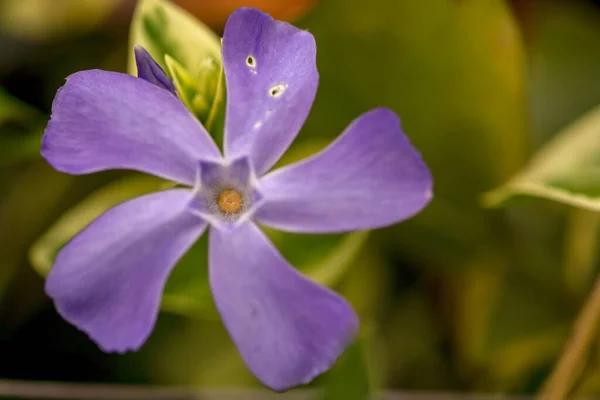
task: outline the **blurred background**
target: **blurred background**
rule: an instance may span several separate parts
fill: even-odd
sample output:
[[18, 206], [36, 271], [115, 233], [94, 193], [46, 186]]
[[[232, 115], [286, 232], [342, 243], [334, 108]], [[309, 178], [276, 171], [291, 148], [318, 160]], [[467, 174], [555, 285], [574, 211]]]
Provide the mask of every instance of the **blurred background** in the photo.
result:
[[[593, 287], [599, 264], [597, 203], [600, 190], [600, 119], [587, 113], [600, 103], [600, 1], [580, 0], [178, 0], [178, 4], [220, 35], [229, 12], [242, 5], [255, 7], [310, 31], [317, 38], [320, 87], [311, 115], [284, 163], [318, 150], [335, 138], [354, 117], [376, 106], [389, 106], [401, 116], [403, 127], [432, 170], [435, 183], [434, 200], [419, 216], [393, 227], [369, 233], [317, 236], [269, 233], [289, 261], [311, 277], [338, 290], [354, 305], [362, 320], [361, 337], [333, 369], [313, 383], [344, 399], [364, 390], [393, 390], [533, 394], [542, 388], [567, 341], [571, 327]], [[169, 280], [158, 325], [140, 352], [123, 355], [103, 354], [88, 338], [60, 318], [43, 291], [44, 277], [58, 248], [95, 216], [112, 205], [160, 186], [161, 182], [126, 172], [109, 172], [77, 177], [57, 173], [39, 155], [39, 145], [54, 95], [70, 73], [95, 68], [126, 72], [132, 49], [129, 42], [130, 24], [136, 3], [132, 0], [0, 0], [0, 379], [15, 380], [175, 385], [199, 387], [260, 387], [243, 364], [214, 310], [206, 280], [206, 241], [201, 241], [181, 262]], [[600, 347], [593, 343], [585, 354], [586, 364], [576, 382], [574, 394], [600, 397]], [[557, 148], [536, 165], [538, 151], [565, 130], [580, 139], [578, 147]], [[594, 124], [571, 125], [584, 114], [596, 118]]]

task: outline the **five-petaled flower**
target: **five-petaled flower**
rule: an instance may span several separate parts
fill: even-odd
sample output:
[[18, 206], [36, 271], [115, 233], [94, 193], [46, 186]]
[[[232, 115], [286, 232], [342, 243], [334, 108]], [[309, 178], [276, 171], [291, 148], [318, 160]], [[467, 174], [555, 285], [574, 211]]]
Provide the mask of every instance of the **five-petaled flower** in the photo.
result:
[[42, 154], [54, 168], [74, 175], [112, 169], [129, 169], [149, 173], [185, 186], [138, 197], [108, 210], [76, 236], [59, 252], [45, 287], [61, 316], [83, 331], [106, 352], [122, 352], [138, 349], [149, 336], [157, 317], [162, 291], [172, 268], [209, 226], [209, 281], [215, 302], [226, 328], [249, 368], [265, 385], [280, 391], [309, 381], [330, 367], [353, 339], [359, 322], [350, 305], [338, 294], [307, 279], [289, 265], [261, 231], [257, 223], [288, 232], [313, 233], [345, 232], [387, 226], [417, 214], [429, 201], [433, 193], [430, 172], [403, 132], [396, 114], [386, 109], [375, 109], [357, 118], [330, 146], [304, 161], [268, 172], [297, 135], [308, 114], [317, 90], [316, 46], [312, 35], [254, 9], [243, 8], [233, 13], [226, 24], [222, 52], [227, 88], [224, 157], [202, 125], [177, 98], [173, 85], [155, 61], [141, 47], [136, 48], [138, 77], [97, 70], [74, 73], [57, 93], [43, 141]]

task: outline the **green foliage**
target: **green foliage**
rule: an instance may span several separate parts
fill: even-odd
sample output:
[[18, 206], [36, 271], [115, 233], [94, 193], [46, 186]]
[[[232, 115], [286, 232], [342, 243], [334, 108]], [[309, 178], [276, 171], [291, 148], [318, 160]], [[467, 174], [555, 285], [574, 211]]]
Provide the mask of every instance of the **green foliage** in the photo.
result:
[[2, 0], [0, 4], [0, 29], [4, 32], [31, 40], [47, 41], [71, 35], [76, 32], [81, 33], [89, 32], [94, 29], [119, 7], [120, 0], [105, 0], [101, 1], [91, 0]]
[[139, 0], [130, 27], [130, 47], [128, 68], [129, 74], [136, 75], [135, 61], [132, 48], [136, 45], [142, 45], [164, 69], [166, 67], [164, 55], [168, 55], [178, 62], [194, 76], [201, 72], [203, 62], [209, 56], [216, 62], [220, 64], [220, 41], [217, 35], [195, 18], [179, 7], [167, 0]]
[[0, 87], [0, 168], [25, 158], [30, 158], [38, 155], [41, 138], [46, 122], [45, 117], [41, 112], [17, 99], [12, 96]]
[[485, 200], [488, 205], [501, 205], [513, 196], [526, 195], [550, 199], [563, 203], [594, 211], [600, 211], [600, 106], [585, 115], [556, 136], [537, 153], [526, 168], [504, 185], [486, 195]]
[[162, 0], [140, 0], [137, 5], [130, 28], [130, 47], [128, 63], [128, 72], [133, 75], [137, 75], [133, 47], [138, 44], [145, 48], [162, 67], [175, 84], [179, 97], [190, 110], [205, 126], [210, 133], [217, 137], [221, 136], [224, 114], [225, 82], [222, 75], [220, 39], [212, 31], [184, 10], [168, 1]]
[[[386, 106], [397, 112], [411, 141], [422, 153], [434, 176], [434, 199], [427, 209], [412, 220], [397, 227], [393, 245], [394, 249], [421, 253], [436, 260], [454, 258], [471, 253], [471, 247], [494, 239], [488, 214], [479, 207], [477, 199], [481, 192], [506, 180], [523, 164], [529, 149], [523, 47], [517, 26], [505, 3], [500, 0], [468, 1], [429, 0], [419, 2], [382, 0], [329, 0], [319, 5], [303, 24], [315, 35], [319, 51], [318, 65], [321, 77], [316, 102], [304, 130], [305, 138], [337, 135], [353, 118], [373, 107]], [[336, 21], [335, 29], [331, 29], [330, 21]]]
[[340, 356], [333, 368], [323, 376], [322, 383], [323, 388], [319, 398], [323, 400], [337, 399], [358, 400], [366, 400], [371, 399], [372, 394], [367, 352], [368, 342], [367, 338], [361, 337], [354, 342], [342, 356]]

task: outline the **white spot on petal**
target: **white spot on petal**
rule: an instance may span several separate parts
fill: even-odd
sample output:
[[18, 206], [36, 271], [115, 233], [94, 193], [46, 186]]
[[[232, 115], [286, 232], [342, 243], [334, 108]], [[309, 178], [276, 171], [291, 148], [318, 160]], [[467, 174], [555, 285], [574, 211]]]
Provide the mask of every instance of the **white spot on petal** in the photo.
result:
[[276, 98], [281, 96], [285, 91], [288, 85], [286, 84], [279, 84], [272, 86], [269, 90], [269, 95], [272, 97]]
[[253, 55], [248, 55], [246, 59], [246, 65], [251, 68], [254, 69], [256, 68], [256, 60]]
[[254, 131], [255, 130], [261, 127], [262, 126], [262, 122], [261, 121], [257, 121], [253, 126]]

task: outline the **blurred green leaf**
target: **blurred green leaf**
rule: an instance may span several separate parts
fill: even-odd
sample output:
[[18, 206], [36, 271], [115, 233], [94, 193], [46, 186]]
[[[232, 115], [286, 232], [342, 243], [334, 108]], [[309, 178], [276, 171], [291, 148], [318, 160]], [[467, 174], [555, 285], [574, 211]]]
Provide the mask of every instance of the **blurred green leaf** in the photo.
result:
[[568, 307], [563, 306], [553, 293], [544, 293], [538, 289], [534, 291], [528, 283], [509, 278], [503, 281], [487, 326], [486, 326], [482, 352], [486, 357], [490, 375], [490, 386], [496, 390], [520, 390], [527, 382], [532, 372], [554, 361], [561, 349], [569, 331], [571, 321]]
[[87, 32], [94, 29], [122, 4], [122, 0], [2, 0], [0, 4], [0, 30], [10, 34], [36, 40], [45, 41], [55, 39], [60, 36], [65, 36], [69, 34]]
[[246, 366], [220, 320], [185, 318], [172, 314], [163, 313], [158, 320], [155, 328], [147, 343], [138, 351], [119, 358], [119, 375], [128, 377], [141, 370], [147, 374], [145, 378], [156, 384], [179, 385], [198, 387], [212, 387], [235, 388], [251, 386], [260, 387], [259, 383]]
[[371, 398], [372, 392], [367, 352], [367, 338], [363, 337], [358, 337], [340, 357], [330, 371], [326, 372], [321, 379], [322, 391], [319, 395], [319, 399], [326, 400], [336, 399], [353, 400], [367, 400]]
[[33, 107], [28, 105], [12, 96], [0, 87], [0, 167], [25, 158], [39, 156], [41, 142], [41, 138], [46, 122], [45, 116], [39, 111]]
[[55, 216], [64, 200], [66, 194], [73, 184], [73, 177], [65, 174], [59, 174], [44, 163], [31, 163], [9, 175], [0, 175], [0, 228], [0, 290], [0, 295], [9, 282], [18, 267], [23, 264], [25, 254], [29, 245], [39, 234], [42, 226], [50, 222]]
[[447, 388], [451, 381], [451, 367], [441, 353], [443, 337], [439, 329], [439, 317], [436, 313], [431, 300], [426, 295], [423, 286], [419, 285], [401, 294], [386, 316], [387, 323], [383, 332], [383, 349], [386, 360], [385, 370], [388, 376], [387, 385], [390, 381], [406, 390], [414, 390], [426, 387], [433, 390]]
[[509, 273], [509, 269], [496, 254], [483, 255], [466, 270], [461, 277], [454, 278], [454, 293], [458, 293], [455, 344], [459, 354], [460, 367], [466, 374], [478, 376], [477, 388], [498, 391], [521, 390], [528, 382], [533, 373], [552, 361], [558, 354], [569, 328], [571, 313], [569, 305], [553, 292], [545, 292], [539, 287], [532, 289], [530, 281], [524, 281]]
[[163, 294], [162, 307], [163, 310], [195, 318], [201, 317], [205, 319], [219, 319], [212, 297], [209, 285], [208, 274], [208, 235], [204, 234], [183, 257], [171, 273]]
[[263, 227], [262, 228], [290, 263], [317, 282], [330, 286], [335, 285], [354, 261], [369, 235], [368, 231], [355, 232], [350, 234], [315, 235], [286, 233]]
[[439, 0], [409, 1], [382, 0], [329, 0], [320, 3], [301, 24], [314, 34], [317, 42], [320, 85], [314, 107], [299, 140], [308, 140], [313, 137], [330, 138], [338, 134], [359, 114], [377, 106], [388, 106], [397, 112], [402, 120], [404, 129], [431, 168], [434, 179], [434, 200], [421, 214], [393, 229], [395, 236], [390, 238], [389, 247], [397, 251], [407, 251], [446, 263], [471, 254], [474, 245], [495, 239], [489, 213], [479, 207], [478, 195], [506, 180], [523, 165], [529, 150], [524, 52], [519, 30], [506, 3], [500, 0], [459, 1]]
[[600, 106], [587, 113], [555, 137], [536, 154], [526, 168], [511, 179], [507, 183], [488, 193], [484, 196], [484, 203], [489, 206], [501, 206], [508, 200], [516, 196], [531, 196], [549, 199], [574, 206], [595, 211], [600, 211]]
[[600, 222], [600, 214], [580, 208], [571, 208], [568, 217], [568, 221], [564, 237], [565, 235], [563, 270], [563, 278], [565, 287], [573, 299], [578, 300], [585, 298], [587, 294], [593, 286], [594, 278], [598, 264], [598, 242]]
[[600, 81], [597, 76], [600, 65], [600, 43], [597, 39], [600, 35], [600, 10], [593, 2], [583, 1], [535, 1], [523, 6], [526, 25], [524, 31], [527, 38], [528, 56], [528, 67], [530, 79], [530, 108], [531, 120], [537, 144], [541, 144], [587, 110], [600, 103]]

